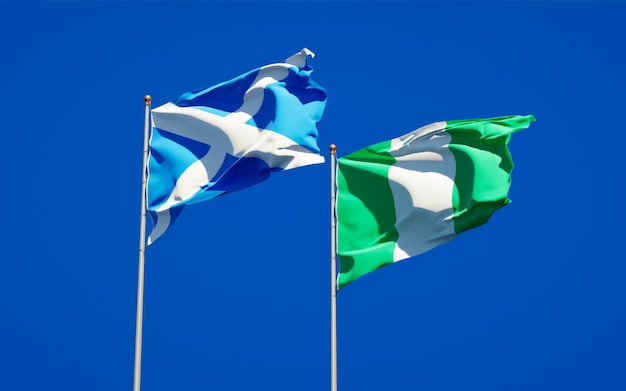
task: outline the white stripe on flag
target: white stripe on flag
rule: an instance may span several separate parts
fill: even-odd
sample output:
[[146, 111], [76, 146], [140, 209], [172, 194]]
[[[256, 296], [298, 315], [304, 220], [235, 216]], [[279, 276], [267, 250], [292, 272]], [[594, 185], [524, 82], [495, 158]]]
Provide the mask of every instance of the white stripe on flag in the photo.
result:
[[[445, 127], [445, 121], [418, 129], [403, 137], [392, 140], [390, 154], [396, 159], [396, 163], [389, 168], [388, 177], [395, 204], [396, 216], [396, 228], [398, 235], [393, 257], [394, 262], [425, 252], [452, 239], [455, 234], [454, 230], [452, 198], [456, 166], [454, 157], [448, 147], [451, 137], [446, 133], [427, 134], [430, 132], [434, 133]], [[420, 137], [419, 142], [410, 142]]]

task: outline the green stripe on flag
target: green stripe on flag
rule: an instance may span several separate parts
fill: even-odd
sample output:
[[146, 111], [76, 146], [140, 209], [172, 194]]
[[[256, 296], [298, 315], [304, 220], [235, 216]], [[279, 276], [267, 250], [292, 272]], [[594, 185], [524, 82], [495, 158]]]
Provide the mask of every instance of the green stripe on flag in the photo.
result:
[[534, 117], [530, 116], [508, 116], [495, 118], [453, 121], [448, 121], [445, 131], [451, 135], [451, 141], [449, 147], [456, 160], [456, 173], [453, 197], [455, 232], [459, 233], [486, 223], [494, 212], [509, 203], [508, 193], [511, 181], [511, 174], [513, 167], [512, 159], [507, 147], [511, 134], [519, 130], [527, 128]]
[[[393, 253], [398, 236], [395, 226], [395, 206], [388, 178], [389, 167], [396, 161], [389, 153], [391, 142], [385, 141], [353, 153], [338, 160], [337, 186], [340, 190], [337, 194], [338, 239], [338, 253], [340, 253], [340, 272], [337, 286], [342, 286], [362, 275], [393, 262]], [[353, 262], [356, 256], [360, 262]]]

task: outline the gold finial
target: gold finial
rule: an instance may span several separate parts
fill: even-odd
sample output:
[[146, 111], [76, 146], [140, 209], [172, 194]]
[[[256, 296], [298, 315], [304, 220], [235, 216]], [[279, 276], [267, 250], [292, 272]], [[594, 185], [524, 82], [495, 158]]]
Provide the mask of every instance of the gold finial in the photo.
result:
[[330, 151], [331, 154], [335, 154], [336, 152], [336, 146], [335, 144], [331, 144], [329, 147]]
[[151, 103], [151, 96], [149, 95], [145, 95], [144, 98], [145, 104], [148, 105]]

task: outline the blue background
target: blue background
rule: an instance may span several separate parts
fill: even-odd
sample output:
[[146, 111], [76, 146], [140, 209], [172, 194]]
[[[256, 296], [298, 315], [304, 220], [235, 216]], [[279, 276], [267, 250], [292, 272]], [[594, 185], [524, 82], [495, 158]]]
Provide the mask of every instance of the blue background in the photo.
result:
[[[538, 121], [512, 137], [510, 147], [515, 165], [511, 192], [512, 204], [497, 212], [489, 223], [423, 255], [371, 273], [338, 292], [339, 390], [626, 390], [626, 270], [624, 252], [623, 157], [626, 86], [624, 49], [626, 2], [139, 2], [0, 2], [2, 150], [0, 154], [3, 233], [0, 237], [0, 390], [131, 390], [133, 374], [144, 94], [151, 94], [155, 107], [191, 90], [208, 87], [268, 63], [280, 62], [306, 46], [315, 52], [313, 78], [328, 90], [328, 105], [319, 127], [319, 146], [328, 159], [328, 144], [336, 143], [339, 157], [435, 121], [533, 113]], [[329, 384], [329, 167], [328, 163], [281, 173], [252, 188], [186, 208], [174, 226], [146, 252], [146, 271], [142, 390], [325, 390]]]

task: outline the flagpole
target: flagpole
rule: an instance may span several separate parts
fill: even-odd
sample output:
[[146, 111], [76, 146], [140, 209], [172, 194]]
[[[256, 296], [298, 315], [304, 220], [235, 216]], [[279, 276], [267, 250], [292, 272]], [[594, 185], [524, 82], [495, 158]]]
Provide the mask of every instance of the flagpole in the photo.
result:
[[144, 284], [144, 277], [145, 255], [146, 242], [145, 237], [146, 233], [147, 185], [148, 174], [147, 171], [150, 115], [151, 95], [145, 95], [144, 100], [145, 104], [144, 139], [142, 173], [141, 204], [139, 249], [138, 256], [138, 275], [137, 296], [136, 319], [135, 355], [134, 368], [134, 382], [133, 391], [140, 391], [141, 364], [142, 342], [143, 306]]
[[336, 319], [337, 280], [336, 265], [336, 218], [335, 213], [336, 181], [335, 177], [336, 173], [336, 145], [330, 144], [331, 170], [331, 236], [330, 279], [330, 321], [331, 325], [330, 332], [331, 358], [330, 356], [331, 368], [331, 391], [337, 391], [337, 342]]

